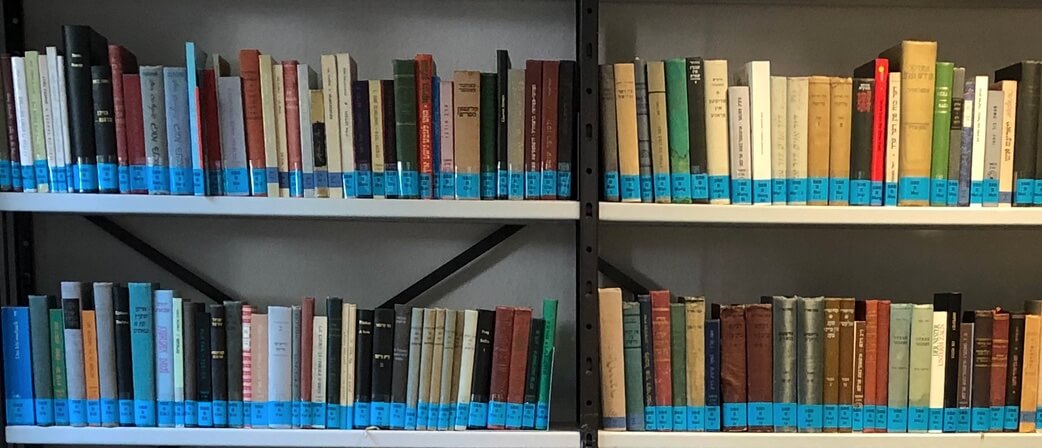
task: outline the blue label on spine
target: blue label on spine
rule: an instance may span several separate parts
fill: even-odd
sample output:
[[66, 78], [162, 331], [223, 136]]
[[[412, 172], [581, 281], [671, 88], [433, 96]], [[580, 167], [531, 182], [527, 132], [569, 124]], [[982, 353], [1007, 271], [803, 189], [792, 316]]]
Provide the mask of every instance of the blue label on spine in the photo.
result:
[[427, 428], [428, 424], [429, 414], [429, 405], [425, 401], [419, 400], [417, 408], [416, 425], [417, 429], [423, 430]]
[[[77, 164], [73, 170], [74, 178], [74, 185], [78, 186], [75, 191], [97, 191], [98, 187], [97, 170], [96, 166], [92, 164]], [[25, 177], [23, 171], [23, 187], [25, 184]], [[40, 179], [36, 179], [38, 185]]]
[[5, 160], [0, 161], [0, 187], [9, 188], [13, 185], [11, 169], [11, 165], [9, 161]]
[[891, 182], [887, 182], [885, 186], [884, 205], [889, 206], [896, 206], [898, 201], [898, 196], [899, 184]]
[[251, 402], [250, 409], [250, 414], [251, 426], [255, 428], [268, 427], [268, 407], [266, 402]]
[[[541, 193], [544, 198], [552, 198], [557, 196], [557, 170], [542, 170], [542, 191]], [[640, 191], [640, 181], [638, 176], [638, 181], [637, 190]], [[624, 179], [624, 185], [626, 182]]]
[[810, 177], [808, 180], [809, 188], [808, 203], [827, 204], [829, 197], [829, 179], [826, 177]]
[[647, 175], [640, 175], [640, 190], [641, 202], [649, 203], [654, 201], [653, 189], [654, 191], [653, 179], [650, 174]]
[[1003, 431], [1004, 421], [1004, 406], [994, 406], [990, 408], [990, 421], [989, 430], [993, 432], [999, 432]]
[[[156, 426], [155, 402], [150, 400], [134, 400], [134, 424], [138, 427], [152, 427]], [[75, 414], [77, 412], [75, 400], [70, 400], [70, 421], [74, 426], [77, 422]], [[81, 407], [79, 412], [83, 412]], [[82, 400], [79, 404], [82, 406]]]
[[200, 401], [197, 404], [198, 427], [212, 427], [213, 425], [212, 402]]
[[772, 203], [771, 192], [771, 180], [767, 179], [767, 180], [758, 179], [753, 181], [753, 199], [754, 203]]
[[290, 197], [303, 197], [303, 193], [304, 189], [303, 184], [303, 173], [299, 171], [293, 171], [288, 173], [289, 181], [289, 189]]
[[929, 422], [928, 431], [943, 431], [944, 415], [944, 408], [930, 408]]
[[519, 403], [507, 403], [506, 408], [505, 427], [509, 429], [518, 429], [521, 427], [523, 420], [523, 404]]
[[[405, 430], [412, 430], [417, 429], [417, 409], [413, 407], [407, 407], [405, 413]], [[466, 421], [464, 418], [464, 426], [466, 425]]]
[[773, 420], [775, 428], [798, 428], [797, 411], [797, 405], [794, 403], [773, 403]]
[[898, 202], [907, 201], [929, 201], [930, 197], [930, 179], [926, 177], [903, 177], [899, 179], [898, 191], [899, 189]]
[[653, 180], [653, 185], [654, 195], [653, 200], [666, 199], [671, 199], [670, 180], [670, 175], [666, 173], [655, 173], [652, 178]]
[[457, 429], [463, 429], [467, 427], [470, 409], [470, 403], [457, 403], [455, 410], [454, 421], [454, 427]]
[[731, 195], [730, 188], [730, 175], [711, 175], [709, 178], [710, 200], [730, 200]]
[[[509, 171], [509, 180], [508, 197], [511, 199], [524, 199], [524, 173], [517, 171]], [[452, 191], [454, 196], [454, 187], [452, 188], [443, 188], [443, 191]], [[561, 181], [570, 180], [570, 177], [566, 176], [562, 176]], [[453, 176], [443, 176], [451, 179]]]
[[851, 428], [853, 432], [862, 432], [864, 429], [864, 416], [865, 414], [863, 406], [854, 405], [852, 408], [852, 417]]
[[823, 408], [824, 412], [824, 416], [823, 425], [824, 428], [838, 428], [839, 424], [839, 410], [838, 405], [832, 405], [826, 404]]
[[[418, 181], [418, 173], [413, 170], [403, 170], [398, 173], [400, 180], [400, 196], [404, 198], [418, 198]], [[474, 191], [473, 195], [477, 195], [478, 186], [477, 183], [478, 174], [473, 174], [473, 181], [471, 187]], [[459, 194], [458, 189], [456, 194]]]
[[958, 178], [953, 180], [948, 180], [947, 184], [946, 201], [945, 205], [950, 206], [958, 206], [958, 198], [959, 182]]
[[958, 409], [954, 408], [944, 408], [944, 419], [942, 428], [943, 432], [958, 432], [958, 426], [959, 414]]
[[720, 406], [705, 406], [705, 430], [711, 432], [717, 432], [721, 430], [722, 422], [721, 423]]
[[[117, 167], [118, 188], [120, 193], [130, 193], [130, 182], [129, 167], [122, 165]], [[56, 188], [56, 181], [58, 177], [58, 171], [65, 171], [59, 168], [55, 168], [51, 170], [52, 189]], [[3, 176], [0, 172], [0, 184], [3, 184]], [[2, 170], [1, 166], [0, 170]]]
[[747, 426], [747, 407], [745, 403], [723, 403], [723, 424], [724, 428], [743, 428]]
[[175, 423], [173, 410], [174, 404], [172, 401], [157, 401], [158, 421], [158, 426], [163, 427], [173, 427]]
[[748, 405], [748, 420], [749, 426], [762, 427], [773, 427], [773, 403], [761, 402], [750, 402]]
[[971, 204], [983, 204], [984, 190], [983, 181], [975, 180], [971, 182], [970, 196], [970, 200]]
[[487, 425], [489, 428], [498, 427], [504, 427], [506, 423], [506, 407], [505, 403], [493, 400], [490, 400], [488, 407], [488, 416]]
[[[446, 403], [448, 404], [443, 404], [439, 407], [438, 420], [438, 430], [450, 430], [453, 424], [453, 420], [455, 405]], [[533, 428], [534, 426], [534, 404], [533, 406]]]
[[113, 163], [98, 163], [98, 169], [99, 173], [98, 177], [99, 189], [103, 192], [115, 192], [119, 191], [119, 179], [117, 165]]
[[549, 410], [548, 403], [537, 403], [536, 416], [536, 423], [535, 427], [539, 430], [544, 430], [548, 428]]
[[230, 196], [248, 196], [250, 193], [250, 189], [247, 174], [247, 170], [244, 168], [237, 168], [233, 169], [224, 169], [224, 185], [225, 193]]
[[[431, 199], [434, 193], [434, 181], [432, 173], [419, 173], [419, 191], [421, 199]], [[482, 194], [487, 193], [486, 188], [486, 177], [494, 177], [494, 173], [481, 173], [482, 181]], [[360, 179], [359, 187], [361, 188], [361, 181]], [[489, 197], [494, 197], [494, 193]], [[493, 183], [492, 188], [495, 188]]]
[[342, 178], [342, 186], [345, 199], [346, 198], [354, 198], [358, 197], [358, 186], [356, 173], [352, 171], [350, 172], [343, 172], [341, 176]]
[[[372, 414], [373, 408], [377, 403], [362, 402], [356, 401], [351, 412], [348, 414], [352, 416], [353, 422], [349, 425], [344, 425], [342, 429], [350, 429], [348, 427], [363, 428], [370, 426], [376, 426], [380, 425], [377, 421], [373, 420], [374, 415]], [[386, 417], [386, 409], [381, 409], [384, 417]], [[431, 429], [430, 423], [430, 419], [428, 419], [428, 429]]]
[[972, 408], [971, 421], [971, 430], [974, 432], [985, 432], [989, 430], [990, 426], [990, 408]]
[[250, 171], [251, 173], [252, 195], [257, 196], [267, 196], [266, 171], [265, 169], [255, 168]]
[[656, 426], [658, 431], [672, 431], [672, 425], [673, 421], [672, 408], [671, 406], [658, 406], [656, 409]]
[[174, 406], [174, 421], [176, 427], [182, 427], [185, 425], [184, 418], [184, 401], [175, 401]]
[[1042, 205], [1042, 179], [1035, 179], [1033, 185], [1033, 205]]
[[[68, 426], [70, 423], [70, 419], [68, 405], [68, 400], [64, 399], [54, 399], [53, 405], [54, 413], [54, 419], [55, 425], [64, 426]], [[125, 420], [127, 425], [133, 425], [133, 400], [121, 400], [121, 413], [123, 402], [127, 402], [128, 413], [128, 418]], [[121, 424], [123, 424], [122, 416], [121, 414]]]
[[[525, 198], [530, 198], [534, 199], [540, 197], [540, 191], [541, 173], [538, 171], [525, 171]], [[605, 184], [606, 196], [610, 198], [619, 198], [619, 172], [609, 172], [605, 174]]]
[[838, 408], [838, 426], [841, 430], [846, 429], [852, 429], [852, 407], [849, 405], [839, 405]]
[[876, 405], [865, 405], [863, 408], [863, 429], [876, 429]]
[[[35, 425], [40, 426], [49, 426], [54, 424], [53, 401], [50, 399], [38, 398], [34, 400]], [[113, 420], [105, 420], [108, 422]]]
[[468, 174], [458, 173], [456, 176], [456, 197], [459, 199], [480, 199], [480, 180], [478, 174]]
[[906, 432], [908, 423], [907, 412], [907, 408], [900, 408], [893, 407], [888, 408], [887, 429], [888, 432]]
[[851, 186], [850, 199], [849, 201], [850, 205], [859, 206], [870, 205], [871, 199], [871, 187], [872, 189], [871, 181], [867, 180], [852, 180], [850, 182]]
[[191, 168], [175, 167], [171, 166], [168, 169], [171, 179], [170, 186], [170, 193], [174, 195], [192, 195], [193, 193], [191, 178]]
[[184, 403], [184, 413], [185, 425], [189, 427], [197, 426], [198, 420], [198, 414], [197, 416], [198, 407], [195, 401], [191, 400], [186, 400]]
[[509, 197], [509, 173], [506, 169], [501, 169], [497, 171], [496, 180], [496, 197], [501, 199]]
[[653, 431], [657, 430], [657, 407], [653, 406], [646, 406], [644, 414], [645, 418], [645, 431]]
[[999, 183], [998, 179], [984, 179], [983, 183], [982, 203], [987, 204], [997, 204], [999, 201]]
[[214, 400], [212, 404], [212, 418], [214, 427], [227, 427], [228, 423], [227, 405], [227, 401]]
[[470, 405], [470, 414], [468, 420], [468, 428], [487, 428], [488, 408], [487, 403], [479, 402], [472, 402]]
[[886, 431], [887, 427], [888, 411], [888, 406], [878, 405], [874, 407], [876, 411], [875, 414], [875, 428], [882, 431]]
[[391, 403], [389, 413], [389, 427], [392, 429], [404, 429], [406, 420], [405, 416], [406, 414], [406, 408], [405, 403]]
[[1023, 179], [1017, 179], [1014, 186], [1014, 205], [1028, 205], [1033, 203], [1033, 198], [1034, 180], [1021, 178]]
[[522, 424], [522, 429], [535, 429], [536, 407], [536, 403], [526, 402], [523, 407]]
[[910, 432], [925, 432], [929, 430], [929, 425], [930, 409], [927, 407], [909, 407], [907, 430]]
[[671, 194], [672, 202], [677, 203], [686, 203], [691, 201], [691, 178], [690, 173], [682, 173], [674, 173], [670, 175], [671, 183]]
[[807, 178], [794, 178], [787, 181], [788, 192], [787, 193], [787, 204], [799, 205], [807, 203], [807, 194], [808, 182]]
[[32, 398], [5, 398], [5, 405], [7, 422], [9, 425], [32, 426], [36, 424], [34, 418], [34, 402]]
[[[357, 190], [357, 196], [360, 198], [370, 198], [373, 196], [372, 181], [372, 172], [368, 170], [360, 170], [355, 173]], [[431, 184], [430, 174], [425, 174], [426, 184], [427, 188], [423, 188], [421, 183], [421, 191], [427, 192], [426, 198], [430, 198]], [[421, 177], [421, 182], [424, 180]]]
[[849, 203], [850, 187], [850, 178], [830, 178], [829, 195], [829, 204], [845, 204]]
[[709, 175], [703, 173], [699, 174], [691, 174], [692, 194], [692, 200], [704, 202], [709, 199]]
[[[46, 160], [38, 160], [34, 162], [34, 175], [36, 183], [38, 189], [45, 187], [49, 187], [50, 183], [49, 178], [49, 169]], [[113, 183], [115, 183], [115, 173], [113, 173]]]
[[739, 204], [752, 204], [752, 181], [749, 179], [736, 179], [732, 178], [732, 203]]
[[312, 402], [311, 405], [310, 415], [312, 420], [311, 421], [311, 426], [318, 428], [325, 428], [326, 412], [326, 404], [321, 402]]
[[786, 179], [772, 179], [771, 182], [772, 187], [771, 191], [772, 203], [777, 204], [788, 204], [788, 188]]
[[168, 169], [164, 166], [146, 166], [146, 174], [148, 178], [148, 192], [151, 194], [168, 194], [170, 191], [170, 178]]
[[884, 191], [884, 186], [883, 182], [879, 181], [871, 181], [870, 186], [870, 205], [874, 206], [878, 206], [883, 205]]
[[638, 175], [621, 175], [621, 192], [623, 201], [640, 201], [640, 184]]
[[331, 429], [339, 429], [341, 422], [341, 406], [331, 403], [325, 406], [325, 427]]
[[687, 419], [686, 426], [688, 431], [693, 431], [700, 432], [705, 430], [705, 408], [702, 406], [687, 406]]
[[1003, 429], [1006, 431], [1016, 431], [1019, 426], [1019, 406], [1004, 406]]
[[[373, 172], [372, 177], [372, 190], [373, 196], [385, 196], [386, 192], [385, 183], [385, 176], [383, 172]], [[305, 173], [304, 180], [304, 189], [307, 190], [314, 187], [314, 181], [308, 179], [312, 176]]]
[[194, 195], [201, 196], [205, 195], [205, 190], [204, 173], [202, 169], [191, 169], [192, 177], [192, 183], [193, 191]]
[[687, 422], [687, 406], [672, 406], [672, 427], [673, 431], [688, 431]]
[[558, 198], [563, 199], [570, 199], [572, 196], [572, 174], [570, 168], [566, 169], [558, 169]]
[[227, 408], [228, 422], [228, 427], [239, 428], [244, 426], [243, 413], [243, 402], [239, 401], [230, 401]]
[[801, 431], [805, 430], [820, 431], [823, 426], [823, 410], [822, 405], [799, 404], [797, 408], [798, 416], [798, 427]]
[[[958, 432], [969, 432], [972, 426], [971, 409], [969, 408], [958, 408]], [[1033, 422], [1034, 416], [1034, 412], [1030, 412], [1030, 416]]]
[[385, 171], [384, 175], [385, 179], [385, 196], [394, 198], [399, 197], [401, 193], [400, 185], [400, 178], [396, 169], [391, 171]]
[[[25, 192], [36, 191], [36, 186], [34, 168], [31, 164], [27, 165], [22, 165], [20, 170], [20, 185], [22, 185]], [[77, 175], [73, 177], [74, 183], [74, 190], [80, 191], [80, 180], [82, 176]], [[74, 172], [79, 173], [78, 169]]]
[[930, 179], [930, 197], [929, 201], [931, 206], [943, 206], [947, 205], [948, 187], [948, 183], [947, 179]]

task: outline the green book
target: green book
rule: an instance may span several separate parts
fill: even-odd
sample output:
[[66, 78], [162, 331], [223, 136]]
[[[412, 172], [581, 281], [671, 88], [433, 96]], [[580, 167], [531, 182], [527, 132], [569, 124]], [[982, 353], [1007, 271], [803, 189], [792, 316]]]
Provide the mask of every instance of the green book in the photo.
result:
[[52, 382], [52, 393], [54, 401], [54, 416], [55, 424], [59, 426], [68, 426], [70, 422], [67, 402], [68, 396], [64, 341], [64, 323], [62, 307], [49, 309], [50, 347]]
[[[39, 169], [48, 166], [47, 148], [45, 141], [43, 110], [39, 64], [39, 53], [35, 51], [27, 51], [24, 57], [26, 82], [29, 101], [30, 124], [33, 161], [36, 167], [35, 174], [38, 192], [49, 192], [49, 169]], [[23, 166], [26, 161], [22, 161]]]
[[686, 306], [682, 303], [671, 303], [670, 308], [670, 325], [671, 335], [670, 340], [673, 419], [673, 431], [687, 431], [687, 385], [686, 372], [687, 368], [686, 353], [686, 327]]
[[400, 198], [419, 198], [417, 155], [418, 145], [416, 86], [416, 65], [413, 59], [393, 60], [394, 105], [396, 154], [399, 166]]
[[50, 325], [49, 306], [53, 302], [52, 297], [44, 295], [28, 295], [29, 305], [31, 354], [33, 377], [33, 395], [36, 400], [36, 426], [49, 426], [53, 424], [52, 386], [52, 375], [50, 353]]
[[554, 299], [543, 299], [542, 318], [544, 322], [544, 327], [542, 358], [540, 362], [540, 384], [536, 415], [536, 429], [547, 429], [549, 420], [550, 391], [555, 347], [555, 342], [558, 302]]
[[497, 73], [480, 73], [480, 199], [496, 199], [497, 183], [496, 172], [497, 162], [496, 157], [498, 110], [497, 103]]
[[665, 60], [666, 95], [667, 107], [668, 142], [670, 161], [672, 202], [677, 203], [691, 203], [690, 149], [689, 130], [689, 119], [687, 99], [686, 59], [682, 58], [674, 58]]
[[[622, 310], [623, 316], [624, 364], [625, 384], [630, 385], [643, 385], [641, 350], [641, 320], [639, 302], [624, 302]], [[626, 388], [626, 430], [631, 431], [644, 431], [644, 409], [643, 392], [641, 388], [635, 386]]]
[[932, 145], [931, 170], [931, 185], [930, 206], [947, 206], [947, 197], [949, 160], [949, 147], [951, 128], [952, 87], [954, 72], [954, 64], [950, 62], [936, 62], [936, 69], [934, 107]]

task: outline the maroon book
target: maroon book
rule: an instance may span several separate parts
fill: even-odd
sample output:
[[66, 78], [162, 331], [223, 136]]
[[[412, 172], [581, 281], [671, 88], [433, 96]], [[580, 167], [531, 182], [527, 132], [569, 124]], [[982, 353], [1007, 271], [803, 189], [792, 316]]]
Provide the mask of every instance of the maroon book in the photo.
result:
[[[875, 403], [877, 407], [881, 407], [888, 403], [888, 399], [889, 351], [890, 304], [890, 300], [878, 300], [877, 305], [878, 322], [877, 325], [877, 344], [876, 349], [877, 353]], [[877, 426], [879, 421], [880, 416], [877, 414]]]
[[[17, 125], [13, 87], [11, 60], [10, 54], [6, 54], [0, 55], [0, 69], [4, 92], [4, 98], [7, 121], [7, 128], [8, 146], [10, 151], [9, 158], [11, 165], [12, 174], [14, 178], [20, 178], [21, 167]], [[22, 191], [21, 182], [15, 182], [13, 186], [13, 191]]]
[[514, 310], [511, 347], [507, 403], [523, 404], [526, 376], [532, 316], [532, 309], [519, 307]]
[[435, 65], [431, 54], [419, 54], [415, 57], [416, 63], [417, 100], [418, 158], [418, 166], [421, 179], [431, 179], [431, 182], [420, 182], [420, 198], [432, 198], [434, 185], [433, 176], [434, 161], [433, 156], [433, 133], [435, 124], [433, 122], [433, 95], [432, 78], [435, 73]]
[[[721, 385], [723, 402], [725, 406], [730, 403], [743, 404], [748, 403], [747, 384], [747, 364], [746, 360], [747, 338], [745, 307], [741, 305], [726, 305], [721, 307], [720, 317], [721, 323]], [[739, 432], [748, 430], [746, 425], [737, 425], [729, 426], [724, 424], [723, 431]], [[729, 419], [724, 419], [725, 423]]]
[[123, 75], [138, 73], [138, 67], [136, 57], [124, 47], [120, 45], [110, 44], [108, 48], [108, 59], [111, 69], [114, 120], [116, 133], [116, 142], [118, 169], [120, 178], [119, 187], [121, 193], [147, 193], [147, 191], [135, 191], [131, 188], [130, 175], [130, 160], [128, 151], [126, 121], [124, 102]]
[[[772, 308], [771, 304], [753, 304], [745, 306], [746, 348], [748, 372], [747, 377], [747, 402], [758, 402], [769, 403], [773, 401], [773, 353]], [[750, 425], [749, 430], [755, 432], [773, 432], [773, 425], [761, 426], [754, 426]]]
[[544, 61], [542, 73], [542, 110], [541, 167], [543, 172], [541, 187], [542, 199], [553, 200], [557, 198], [556, 177], [547, 176], [548, 172], [556, 173], [558, 166], [558, 144], [557, 140], [558, 132], [558, 114], [559, 74], [560, 61]]
[[1010, 314], [1000, 308], [996, 308], [993, 315], [992, 330], [992, 346], [990, 364], [989, 407], [1003, 407], [1006, 403], [1006, 383], [1009, 348], [1009, 338]]
[[[515, 310], [511, 307], [497, 306], [495, 312], [495, 320], [493, 342], [492, 364], [489, 393], [490, 402], [506, 403], [509, 395], [509, 384], [512, 350], [513, 327]], [[488, 429], [505, 429], [503, 425], [489, 422]]]
[[[122, 85], [126, 130], [126, 145], [128, 161], [131, 167], [138, 167], [142, 169], [132, 169], [130, 181], [132, 193], [147, 194], [147, 184], [144, 173], [144, 168], [147, 164], [143, 118], [142, 97], [140, 78], [139, 74], [124, 74]], [[140, 178], [136, 179], [135, 172], [140, 173]]]
[[525, 199], [537, 199], [541, 198], [540, 190], [542, 133], [540, 128], [542, 124], [541, 91], [543, 81], [542, 77], [543, 61], [529, 59], [526, 63], [525, 78], [525, 155]]
[[204, 157], [208, 183], [206, 194], [215, 195], [223, 191], [222, 171], [223, 167], [223, 159], [221, 147], [220, 125], [218, 112], [219, 108], [217, 90], [217, 78], [220, 72], [227, 72], [227, 68], [223, 69], [219, 68], [208, 68], [203, 70], [200, 89], [203, 136]]
[[650, 291], [653, 356], [653, 364], [656, 406], [664, 406], [668, 407], [672, 405], [671, 345], [670, 343], [671, 331], [670, 291]]
[[[244, 125], [247, 155], [251, 179], [255, 170], [266, 170], [266, 164], [264, 143], [263, 110], [260, 93], [260, 67], [259, 60], [260, 52], [255, 49], [240, 50], [240, 73], [242, 84], [242, 98], [244, 113]], [[251, 192], [253, 196], [267, 196], [267, 189], [266, 185], [251, 183]]]
[[[306, 297], [302, 299], [301, 308], [301, 355], [300, 378], [300, 396], [302, 401], [310, 401], [312, 396], [313, 331], [313, 324], [315, 299], [312, 297]], [[310, 427], [310, 421], [303, 426]]]

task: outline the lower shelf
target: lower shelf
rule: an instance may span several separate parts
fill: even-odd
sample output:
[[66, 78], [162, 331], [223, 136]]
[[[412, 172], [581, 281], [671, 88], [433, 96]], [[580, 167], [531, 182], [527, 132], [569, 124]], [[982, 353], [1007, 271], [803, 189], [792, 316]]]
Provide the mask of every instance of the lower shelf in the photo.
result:
[[1042, 433], [904, 433], [896, 434], [831, 433], [827, 434], [789, 433], [691, 433], [621, 432], [599, 431], [599, 448], [761, 448], [765, 447], [778, 448], [1035, 448], [1042, 446]]
[[12, 444], [84, 445], [207, 446], [307, 447], [382, 447], [453, 448], [577, 448], [579, 444], [578, 432], [572, 431], [454, 431], [448, 432], [373, 430], [234, 429], [212, 428], [127, 428], [6, 426], [6, 442]]

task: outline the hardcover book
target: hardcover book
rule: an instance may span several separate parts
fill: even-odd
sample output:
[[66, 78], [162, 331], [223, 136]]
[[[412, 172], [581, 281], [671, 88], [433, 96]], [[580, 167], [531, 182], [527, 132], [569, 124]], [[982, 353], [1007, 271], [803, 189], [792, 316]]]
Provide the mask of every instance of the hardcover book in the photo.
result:
[[798, 387], [798, 432], [821, 432], [823, 427], [823, 388], [825, 373], [823, 368], [825, 331], [825, 314], [824, 299], [819, 297], [798, 298], [797, 320], [799, 362], [797, 371], [799, 380]]
[[931, 137], [934, 121], [933, 111], [937, 50], [937, 42], [908, 40], [881, 53], [880, 57], [888, 60], [892, 72], [901, 72], [901, 82], [900, 103], [901, 117], [900, 126], [901, 144], [899, 154], [899, 194], [898, 202], [902, 205], [927, 205], [929, 201], [929, 179], [931, 160]]
[[33, 369], [31, 352], [30, 329], [30, 313], [27, 307], [2, 307], [2, 322], [3, 344], [5, 413], [7, 424], [33, 426], [36, 422], [34, 409], [33, 380]]
[[707, 170], [709, 177], [710, 202], [716, 204], [726, 204], [730, 203], [731, 194], [730, 189], [730, 180], [728, 134], [728, 107], [727, 102], [728, 80], [728, 69], [726, 60], [704, 60], [705, 77], [706, 127], [706, 134]]

